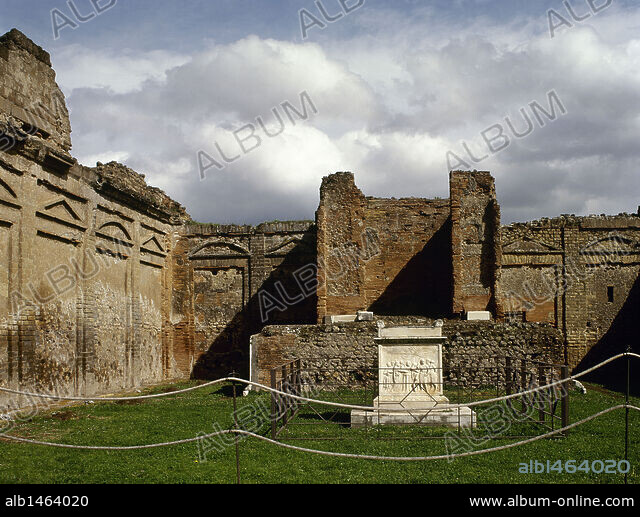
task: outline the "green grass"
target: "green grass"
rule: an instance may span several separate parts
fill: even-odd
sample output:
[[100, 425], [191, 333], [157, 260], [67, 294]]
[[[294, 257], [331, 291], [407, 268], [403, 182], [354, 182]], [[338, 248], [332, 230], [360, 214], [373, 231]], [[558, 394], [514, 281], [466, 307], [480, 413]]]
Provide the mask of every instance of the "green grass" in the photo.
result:
[[[572, 430], [567, 438], [545, 439], [513, 449], [461, 459], [414, 462], [377, 461], [328, 457], [284, 449], [252, 438], [239, 439], [241, 474], [243, 483], [622, 483], [621, 474], [520, 474], [518, 465], [530, 461], [624, 459], [624, 410], [618, 410]], [[52, 448], [0, 440], [0, 483], [234, 483], [236, 478], [235, 448], [231, 437], [226, 435], [227, 445], [201, 459], [196, 443], [157, 449], [133, 451], [83, 451]], [[165, 398], [129, 403], [100, 403], [67, 407], [42, 412], [30, 421], [16, 426], [10, 434], [45, 441], [72, 444], [109, 445], [131, 445], [178, 440], [213, 431], [213, 422], [226, 429], [232, 425], [233, 403], [228, 386], [216, 386]], [[445, 440], [428, 438], [443, 436], [446, 430], [411, 426], [399, 428], [351, 429], [346, 424], [349, 412], [342, 412], [341, 423], [323, 422], [311, 410], [301, 412], [293, 422], [310, 422], [318, 425], [290, 426], [280, 436], [286, 442], [297, 446], [347, 453], [390, 456], [427, 456], [447, 453]], [[588, 394], [571, 393], [571, 418], [574, 422], [601, 410], [624, 401], [624, 396], [587, 384]], [[630, 413], [630, 483], [640, 482], [638, 442], [640, 435], [640, 415], [633, 409]], [[252, 394], [237, 399], [239, 411], [269, 406], [269, 394]], [[542, 431], [529, 423], [517, 424], [505, 434], [531, 435]], [[497, 439], [475, 446], [480, 449], [511, 443], [518, 439]], [[358, 393], [327, 395], [344, 401], [346, 396], [352, 403], [361, 404]], [[265, 421], [259, 432], [269, 435], [269, 425]], [[149, 394], [166, 390], [165, 386], [146, 390]], [[170, 386], [177, 389], [195, 384], [186, 382]], [[324, 415], [333, 412], [329, 407], [318, 409]], [[475, 434], [483, 435], [481, 426]]]

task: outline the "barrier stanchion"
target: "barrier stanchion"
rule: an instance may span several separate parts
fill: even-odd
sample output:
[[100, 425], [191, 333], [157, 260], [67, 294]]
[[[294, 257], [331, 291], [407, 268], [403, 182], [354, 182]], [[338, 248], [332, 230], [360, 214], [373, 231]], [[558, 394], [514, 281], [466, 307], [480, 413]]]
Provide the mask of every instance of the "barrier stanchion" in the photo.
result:
[[[239, 446], [239, 433], [234, 431], [235, 444], [236, 466], [237, 484], [241, 484], [240, 471]], [[236, 383], [234, 379], [232, 382], [233, 396], [233, 400], [234, 430], [237, 431], [239, 428], [237, 418], [237, 411], [236, 388]], [[230, 376], [235, 378], [236, 374], [233, 371]]]
[[277, 431], [276, 427], [277, 423], [276, 421], [277, 417], [277, 396], [274, 390], [276, 390], [276, 372], [273, 368], [270, 373], [270, 381], [272, 390], [271, 393], [271, 431], [272, 439], [276, 439], [277, 435]]
[[[629, 407], [630, 385], [630, 355], [626, 355], [626, 360], [627, 372], [625, 400], [625, 461], [628, 461], [629, 433]], [[626, 353], [629, 354], [631, 353], [631, 348], [630, 344], [627, 344], [626, 349]], [[625, 485], [628, 484], [628, 472], [625, 472]]]
[[[564, 381], [561, 385], [562, 386], [561, 393], [561, 409], [562, 427], [565, 428], [569, 426], [569, 389], [568, 385], [569, 373], [569, 368], [567, 364], [566, 364], [561, 367], [561, 380]], [[568, 434], [568, 429], [562, 434], [566, 437]]]

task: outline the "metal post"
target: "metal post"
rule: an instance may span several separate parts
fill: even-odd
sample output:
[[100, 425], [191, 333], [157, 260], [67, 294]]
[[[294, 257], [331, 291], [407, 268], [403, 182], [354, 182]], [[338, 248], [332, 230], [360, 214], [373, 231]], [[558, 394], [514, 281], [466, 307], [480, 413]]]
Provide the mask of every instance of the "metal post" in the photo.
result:
[[[539, 422], [544, 424], [545, 420], [545, 415], [544, 408], [545, 410], [544, 399], [544, 394], [542, 390], [539, 390], [536, 394], [536, 398], [539, 411]], [[538, 387], [546, 385], [546, 377], [543, 365], [539, 365], [538, 370]]]
[[[569, 366], [566, 364], [561, 367], [561, 376], [563, 381], [561, 385], [562, 386], [561, 395], [561, 405], [562, 427], [567, 427], [569, 424], [569, 388], [567, 380], [569, 377]], [[568, 435], [569, 431], [565, 430], [563, 433], [565, 437]]]
[[[625, 400], [625, 461], [628, 461], [629, 433], [629, 407], [630, 385], [630, 355], [626, 355], [626, 360], [627, 372]], [[631, 353], [631, 348], [630, 344], [627, 344], [626, 349], [626, 353], [629, 354]], [[625, 485], [628, 484], [628, 475], [629, 474], [625, 473]]]
[[[284, 364], [281, 369], [282, 376], [281, 385], [281, 391], [288, 393], [287, 367]], [[283, 396], [282, 399], [284, 407], [282, 412], [283, 418], [283, 426], [286, 426], [288, 422], [288, 410], [290, 398]]]
[[497, 355], [494, 359], [495, 359], [495, 363], [496, 385], [496, 397], [500, 397], [500, 368], [501, 364], [499, 360], [500, 359]]
[[[526, 391], [527, 387], [527, 380], [526, 382], [527, 374], [527, 362], [524, 358], [521, 363], [521, 375], [520, 383], [522, 391]], [[522, 395], [520, 398], [522, 405], [522, 412], [527, 414], [527, 400], [530, 395]]]
[[[271, 429], [272, 439], [275, 440], [276, 436], [277, 403], [276, 394], [272, 390], [271, 395]], [[271, 376], [270, 381], [271, 387], [274, 391], [276, 388], [276, 372], [273, 368], [270, 373]]]
[[[297, 383], [296, 378], [296, 362], [292, 361], [290, 364], [290, 393], [293, 395], [297, 395], [296, 390]], [[290, 401], [291, 419], [293, 419], [296, 410], [297, 400], [292, 398]]]
[[[234, 433], [236, 461], [237, 484], [241, 484], [240, 473], [239, 446], [238, 438], [238, 433]], [[232, 381], [233, 391], [233, 398], [234, 420], [234, 429], [238, 430], [237, 412], [236, 389], [236, 385], [235, 381]], [[237, 373], [232, 372], [231, 376], [235, 377]]]
[[[512, 383], [513, 379], [512, 374], [512, 370], [511, 357], [507, 356], [505, 359], [505, 381], [506, 395], [512, 395]], [[506, 402], [508, 408], [512, 409], [512, 399], [507, 399]]]
[[[296, 394], [297, 396], [301, 396], [302, 392], [302, 378], [301, 365], [301, 361], [299, 358], [296, 362]], [[300, 406], [302, 401], [296, 401], [296, 411]]]
[[[550, 417], [551, 429], [553, 432], [555, 423], [556, 416], [554, 406], [556, 403], [556, 388], [550, 388], [548, 391], [548, 409]], [[550, 367], [550, 373], [549, 382], [555, 382], [557, 378], [555, 371], [555, 366]]]
[[[461, 386], [460, 375], [461, 377], [461, 369], [459, 366], [457, 382], [458, 393], [458, 397], [456, 402], [459, 403], [462, 401]], [[458, 423], [457, 430], [458, 434], [461, 434], [460, 419], [459, 415], [460, 413], [460, 408], [458, 408]]]

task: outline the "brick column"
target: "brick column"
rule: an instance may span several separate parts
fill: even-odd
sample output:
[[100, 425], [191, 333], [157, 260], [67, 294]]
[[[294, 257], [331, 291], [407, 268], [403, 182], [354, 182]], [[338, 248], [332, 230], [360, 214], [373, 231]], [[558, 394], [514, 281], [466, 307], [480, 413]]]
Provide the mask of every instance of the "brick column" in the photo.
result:
[[493, 177], [487, 172], [451, 171], [450, 176], [450, 200], [452, 227], [453, 302], [452, 313], [471, 311], [492, 310], [495, 314], [497, 307], [495, 300], [496, 283], [500, 264], [500, 210], [497, 202]]
[[339, 172], [323, 178], [320, 193], [320, 204], [316, 215], [317, 229], [317, 252], [319, 285], [318, 290], [318, 321], [322, 322], [325, 315], [350, 313], [365, 308], [366, 302], [364, 295], [364, 278], [362, 269], [345, 267], [340, 255], [351, 251], [353, 255], [358, 255], [354, 251], [360, 250], [363, 241], [364, 223], [364, 212], [366, 205], [366, 198], [355, 184], [354, 175], [349, 172]]

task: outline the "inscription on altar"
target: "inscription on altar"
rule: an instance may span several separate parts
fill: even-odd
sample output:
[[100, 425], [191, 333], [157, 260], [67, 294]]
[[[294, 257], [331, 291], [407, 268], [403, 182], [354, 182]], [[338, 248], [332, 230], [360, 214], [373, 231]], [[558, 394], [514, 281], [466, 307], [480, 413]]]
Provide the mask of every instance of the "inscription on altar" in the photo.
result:
[[354, 427], [373, 425], [427, 425], [453, 427], [473, 427], [475, 423], [475, 415], [469, 407], [447, 408], [449, 401], [443, 394], [442, 346], [446, 339], [442, 334], [442, 324], [438, 322], [432, 327], [403, 327], [379, 328], [379, 337], [374, 340], [378, 346], [378, 397], [374, 400], [372, 410], [352, 410], [351, 421]]
[[385, 389], [392, 392], [404, 392], [411, 391], [432, 394], [436, 393], [438, 384], [436, 368], [436, 363], [430, 360], [420, 359], [419, 362], [413, 361], [396, 361], [388, 362], [384, 367], [383, 376], [383, 384]]
[[380, 395], [388, 394], [408, 394], [412, 393], [419, 394], [423, 394], [438, 395], [442, 393], [440, 375], [437, 360], [430, 358], [405, 356], [400, 358], [388, 359], [380, 368]]
[[442, 374], [442, 343], [444, 339], [441, 335], [441, 328], [397, 328], [381, 329], [380, 336], [377, 340], [379, 355], [379, 396], [376, 402], [380, 404], [408, 401], [436, 402], [443, 399]]

